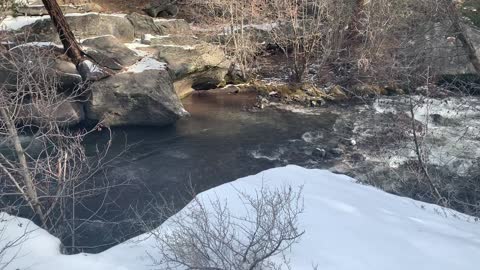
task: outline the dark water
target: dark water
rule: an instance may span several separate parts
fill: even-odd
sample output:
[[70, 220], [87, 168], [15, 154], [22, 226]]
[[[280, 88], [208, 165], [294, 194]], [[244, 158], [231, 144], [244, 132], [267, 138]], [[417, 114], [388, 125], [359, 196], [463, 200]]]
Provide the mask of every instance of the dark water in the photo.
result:
[[[127, 186], [111, 189], [109, 198], [116, 203], [108, 203], [103, 210], [101, 219], [91, 224], [90, 229], [82, 233], [87, 237], [76, 242], [81, 246], [95, 246], [123, 240], [143, 231], [134, 220], [137, 214], [152, 220], [155, 226], [162, 221], [152, 210], [156, 205], [168, 202], [174, 202], [177, 208], [183, 206], [189, 197], [186, 193], [187, 187], [193, 186], [196, 192], [274, 167], [290, 164], [318, 167], [325, 165], [315, 159], [311, 153], [314, 148], [330, 143], [331, 134], [336, 115], [329, 113], [322, 115], [306, 115], [273, 109], [257, 110], [253, 107], [256, 97], [254, 93], [228, 93], [198, 92], [184, 100], [184, 106], [192, 115], [169, 127], [157, 128], [134, 127], [113, 129], [113, 140], [111, 156], [121, 152], [129, 145], [126, 153], [112, 163], [106, 175], [112, 183], [130, 182]], [[88, 145], [90, 148], [106, 139], [104, 135], [97, 134], [89, 139]]]

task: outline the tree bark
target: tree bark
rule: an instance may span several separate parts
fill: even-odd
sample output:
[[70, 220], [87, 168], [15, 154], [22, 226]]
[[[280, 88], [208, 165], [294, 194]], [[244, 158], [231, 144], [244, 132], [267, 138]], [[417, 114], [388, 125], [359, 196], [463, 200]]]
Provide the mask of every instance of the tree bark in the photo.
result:
[[71, 30], [61, 9], [56, 0], [42, 0], [45, 7], [48, 12], [63, 45], [65, 53], [76, 66], [77, 70], [84, 81], [95, 81], [110, 76], [110, 73], [102, 67], [99, 67], [87, 58], [85, 53], [82, 50], [76, 40], [75, 36]]
[[14, 123], [13, 123], [5, 109], [6, 108], [0, 108], [0, 114], [4, 121], [8, 129], [9, 135], [12, 140], [15, 150], [16, 156], [18, 159], [20, 167], [20, 171], [19, 172], [23, 180], [25, 186], [25, 190], [19, 190], [19, 192], [23, 192], [30, 206], [35, 213], [40, 219], [42, 223], [42, 227], [46, 228], [47, 224], [46, 223], [47, 221], [40, 203], [35, 185], [34, 180], [29, 170], [25, 153], [24, 149], [21, 144], [17, 130]]
[[43, 3], [50, 16], [53, 23], [58, 33], [66, 54], [71, 60], [77, 66], [83, 59], [84, 54], [77, 42], [73, 33], [70, 28], [62, 11], [59, 5], [56, 0], [42, 0]]

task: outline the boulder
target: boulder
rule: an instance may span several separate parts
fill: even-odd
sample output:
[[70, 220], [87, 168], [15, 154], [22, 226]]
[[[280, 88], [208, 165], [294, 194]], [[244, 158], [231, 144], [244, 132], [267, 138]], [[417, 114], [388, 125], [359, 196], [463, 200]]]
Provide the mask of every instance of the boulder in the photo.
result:
[[124, 72], [116, 74], [110, 77], [93, 83], [91, 87], [91, 96], [86, 106], [88, 118], [99, 121], [108, 126], [131, 125], [148, 125], [163, 126], [173, 123], [182, 117], [188, 115], [175, 92], [173, 86], [173, 82], [170, 74], [166, 67], [165, 63], [160, 62], [151, 58], [145, 58], [136, 64], [130, 67]]
[[185, 20], [181, 19], [154, 19], [154, 18], [136, 13], [133, 13], [126, 16], [126, 18], [130, 21], [134, 28], [135, 37], [140, 38], [145, 34], [160, 35], [178, 34], [187, 35], [192, 35], [192, 31], [189, 24]]
[[[152, 38], [151, 42], [155, 44], [151, 46], [156, 49], [158, 59], [167, 63], [175, 78], [175, 89], [178, 95], [183, 98], [194, 90], [204, 90], [211, 89], [224, 82], [225, 75], [226, 75], [230, 64], [222, 50], [215, 46], [190, 37], [169, 36], [164, 38]], [[177, 43], [184, 45], [173, 45]], [[183, 42], [176, 39], [183, 39]]]
[[174, 87], [176, 92], [178, 96], [182, 99], [190, 94], [196, 90], [207, 90], [217, 88], [224, 83], [226, 75], [228, 71], [225, 69], [213, 69], [191, 74], [174, 82]]
[[156, 18], [155, 20], [154, 18], [154, 23], [161, 29], [164, 34], [174, 34], [189, 35], [193, 35], [193, 32], [189, 24], [183, 19], [164, 19]]
[[23, 105], [19, 113], [19, 116], [24, 124], [36, 126], [40, 126], [55, 122], [59, 124], [59, 126], [66, 127], [70, 127], [78, 124], [85, 119], [85, 115], [83, 105], [79, 102], [72, 100], [62, 94], [58, 100], [58, 103], [41, 105], [43, 103], [29, 104]]
[[62, 92], [74, 90], [76, 87], [82, 83], [82, 79], [75, 66], [72, 62], [58, 58], [55, 59], [52, 67], [58, 77], [60, 90]]
[[229, 63], [223, 51], [219, 48], [213, 45], [199, 41], [197, 42], [186, 45], [158, 44], [153, 46], [156, 50], [158, 59], [168, 63], [169, 67], [174, 73], [176, 78], [181, 78], [193, 73], [203, 71], [214, 68], [223, 68], [228, 69]]
[[132, 25], [134, 29], [134, 33], [135, 37], [140, 38], [142, 35], [147, 34], [162, 35], [164, 34], [162, 30], [155, 24], [154, 19], [148, 16], [142, 15], [137, 13], [133, 13], [128, 15], [125, 17], [129, 20]]
[[[36, 137], [33, 135], [19, 135], [19, 139], [22, 146], [25, 149], [26, 153], [32, 157], [36, 157], [42, 154], [45, 149], [45, 147], [50, 145], [44, 137]], [[11, 140], [7, 137], [3, 135], [0, 135], [0, 153], [6, 156], [14, 159], [16, 156], [14, 153], [15, 149], [13, 144]]]
[[[39, 58], [35, 57], [36, 61], [40, 61], [43, 66], [48, 68], [46, 71], [57, 77], [60, 92], [72, 91], [82, 80], [76, 69], [75, 65], [62, 57], [64, 51], [57, 45], [49, 43], [34, 42], [19, 45], [10, 49], [9, 56], [12, 62], [22, 63], [34, 55], [42, 55]], [[0, 84], [5, 85], [9, 89], [15, 90], [17, 86], [17, 75], [18, 67], [17, 67], [5, 59], [0, 59]]]
[[[114, 36], [123, 42], [131, 42], [134, 38], [134, 27], [126, 17], [126, 15], [116, 14], [84, 13], [86, 14], [67, 14], [66, 19], [77, 39], [82, 39], [99, 36], [110, 35]], [[43, 16], [41, 18], [36, 20], [31, 24], [25, 26], [20, 29], [22, 31], [30, 32], [29, 41], [42, 41], [59, 42], [58, 35], [49, 17]]]
[[137, 54], [122, 43], [118, 39], [110, 35], [106, 35], [108, 36], [103, 36], [91, 38], [84, 40], [82, 44], [86, 53], [96, 61], [99, 65], [107, 67], [114, 70], [121, 70], [123, 67], [130, 66], [136, 63], [140, 58]]
[[149, 16], [154, 17], [173, 17], [177, 15], [178, 13], [178, 7], [175, 2], [177, 1], [169, 0], [151, 0], [150, 2], [144, 10]]

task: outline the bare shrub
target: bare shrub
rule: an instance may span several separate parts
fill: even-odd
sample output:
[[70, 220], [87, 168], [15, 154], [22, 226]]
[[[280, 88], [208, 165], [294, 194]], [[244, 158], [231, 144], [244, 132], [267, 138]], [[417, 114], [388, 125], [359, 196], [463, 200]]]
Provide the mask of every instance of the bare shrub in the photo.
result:
[[320, 69], [325, 65], [333, 60], [341, 50], [340, 46], [343, 45], [344, 29], [348, 23], [349, 13], [349, 5], [343, 2], [326, 0], [274, 0], [269, 2], [268, 7], [273, 11], [274, 21], [277, 26], [272, 28], [271, 34], [274, 41], [281, 49], [289, 60], [289, 67], [291, 70], [292, 79], [297, 82], [303, 81], [306, 70], [314, 64], [316, 64], [316, 69]]
[[[185, 267], [189, 269], [229, 269], [233, 270], [246, 269], [277, 269], [282, 264], [287, 263], [271, 260], [275, 256], [282, 256], [304, 233], [299, 228], [299, 217], [303, 210], [303, 205], [301, 197], [301, 189], [295, 190], [291, 187], [270, 190], [263, 187], [252, 195], [239, 191], [239, 199], [242, 204], [240, 209], [234, 209], [225, 201], [218, 199], [210, 199], [196, 198], [182, 211], [167, 221], [168, 227], [166, 231], [152, 231], [157, 243], [158, 254], [149, 254], [156, 264], [167, 269], [178, 269], [175, 267]], [[245, 211], [244, 215], [237, 215], [235, 211]]]
[[[88, 85], [79, 85], [71, 91], [60, 93], [60, 81], [53, 67], [56, 57], [53, 49], [40, 48], [33, 45], [24, 44], [1, 54], [2, 71], [10, 74], [0, 87], [0, 144], [3, 148], [0, 154], [0, 181], [2, 192], [1, 201], [2, 209], [9, 212], [20, 211], [25, 216], [30, 214], [39, 225], [60, 238], [70, 237], [73, 247], [75, 244], [76, 234], [85, 221], [76, 223], [76, 211], [82, 207], [82, 203], [86, 198], [105, 193], [111, 186], [105, 181], [92, 181], [92, 176], [101, 171], [109, 160], [106, 155], [111, 141], [97, 149], [96, 153], [87, 155], [83, 145], [84, 138], [90, 133], [96, 131], [99, 126], [90, 129], [80, 128], [70, 129], [68, 125], [75, 113], [69, 115], [68, 104], [78, 103], [85, 100], [85, 94], [88, 89]], [[95, 215], [95, 209], [90, 209], [92, 219]]]
[[232, 64], [230, 73], [236, 73], [242, 80], [246, 80], [250, 78], [255, 64], [255, 57], [261, 52], [263, 48], [257, 39], [256, 32], [252, 25], [262, 22], [265, 18], [264, 7], [265, 9], [265, 0], [259, 0], [251, 1], [243, 0], [239, 1], [219, 0], [193, 0], [188, 3], [189, 7], [194, 7], [197, 16], [200, 14], [199, 22], [208, 26], [215, 25], [221, 27], [221, 35], [219, 35], [218, 43], [222, 45], [225, 51], [232, 58]]

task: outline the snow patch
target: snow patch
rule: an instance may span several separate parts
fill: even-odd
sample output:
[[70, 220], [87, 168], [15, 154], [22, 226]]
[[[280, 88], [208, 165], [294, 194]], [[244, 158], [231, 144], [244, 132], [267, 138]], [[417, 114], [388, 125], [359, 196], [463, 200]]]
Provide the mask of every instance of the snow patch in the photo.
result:
[[174, 47], [181, 48], [185, 50], [193, 50], [197, 47], [189, 45], [184, 45], [168, 44], [159, 44], [155, 46], [164, 47]]
[[48, 14], [43, 16], [17, 16], [19, 17], [7, 16], [0, 24], [0, 30], [11, 31], [19, 30], [20, 29], [26, 26], [31, 25], [40, 20], [46, 19], [50, 19], [49, 18]]
[[152, 56], [154, 54], [144, 50], [141, 50], [141, 48], [148, 48], [151, 46], [144, 44], [142, 44], [138, 42], [135, 42], [131, 43], [124, 43], [125, 46], [136, 53], [138, 55], [144, 57], [148, 56]]
[[43, 48], [54, 47], [61, 49], [63, 49], [64, 48], [60, 45], [56, 44], [52, 42], [30, 42], [28, 43], [20, 44], [10, 49], [11, 50], [16, 49], [14, 48], [29, 47], [31, 46]]
[[127, 68], [126, 72], [136, 73], [140, 73], [147, 70], [165, 70], [167, 66], [166, 62], [161, 62], [157, 60], [150, 57], [145, 57], [135, 64]]
[[[41, 16], [7, 16], [0, 24], [0, 30], [12, 31], [19, 30], [24, 27], [33, 24], [38, 21], [43, 20], [50, 19], [50, 15], [45, 15]], [[107, 16], [119, 17], [123, 18], [126, 17], [126, 14], [109, 14], [94, 12], [89, 12], [87, 13], [69, 13], [64, 15], [67, 17], [71, 17], [86, 16], [94, 14], [96, 15]]]

